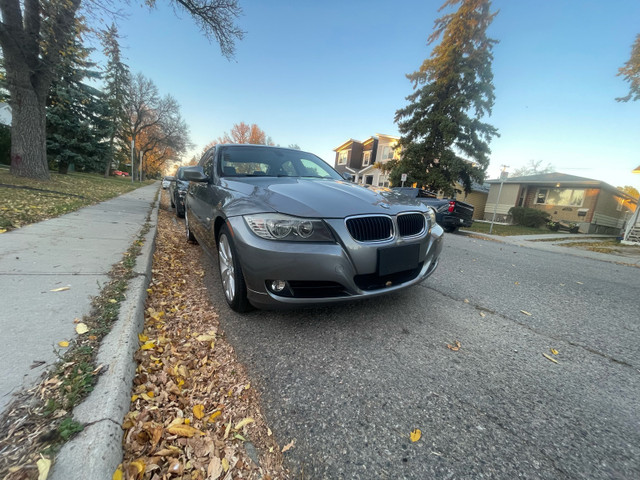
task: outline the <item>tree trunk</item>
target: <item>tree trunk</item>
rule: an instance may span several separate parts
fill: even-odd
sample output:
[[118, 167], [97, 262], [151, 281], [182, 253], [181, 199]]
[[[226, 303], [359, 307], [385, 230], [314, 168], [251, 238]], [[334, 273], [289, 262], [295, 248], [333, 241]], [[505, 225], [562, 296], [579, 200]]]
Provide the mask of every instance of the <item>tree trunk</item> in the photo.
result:
[[46, 153], [46, 117], [45, 98], [39, 98], [35, 90], [20, 86], [11, 90], [12, 121], [11, 140], [11, 163], [10, 172], [14, 175], [49, 181], [50, 177]]

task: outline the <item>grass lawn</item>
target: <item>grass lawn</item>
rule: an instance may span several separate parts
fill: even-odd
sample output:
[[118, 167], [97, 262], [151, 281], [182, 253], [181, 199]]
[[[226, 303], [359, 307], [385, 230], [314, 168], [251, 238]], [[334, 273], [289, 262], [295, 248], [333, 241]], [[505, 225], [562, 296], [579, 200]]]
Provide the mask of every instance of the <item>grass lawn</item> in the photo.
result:
[[0, 168], [0, 233], [64, 214], [117, 196], [153, 182], [153, 181], [132, 184], [130, 177], [112, 177], [106, 178], [99, 174], [71, 173], [64, 175], [51, 172], [51, 181], [41, 181], [11, 176], [7, 168]]
[[596, 252], [617, 254], [637, 256], [640, 257], [640, 246], [628, 245], [624, 245], [614, 239], [608, 239], [603, 241], [583, 242], [569, 242], [560, 244], [560, 246], [569, 247], [580, 248]]
[[[503, 236], [522, 235], [537, 235], [551, 233], [547, 228], [534, 228], [517, 225], [506, 225], [494, 224], [492, 232], [493, 235]], [[490, 223], [478, 222], [474, 222], [471, 227], [464, 227], [464, 230], [475, 232], [489, 234]]]

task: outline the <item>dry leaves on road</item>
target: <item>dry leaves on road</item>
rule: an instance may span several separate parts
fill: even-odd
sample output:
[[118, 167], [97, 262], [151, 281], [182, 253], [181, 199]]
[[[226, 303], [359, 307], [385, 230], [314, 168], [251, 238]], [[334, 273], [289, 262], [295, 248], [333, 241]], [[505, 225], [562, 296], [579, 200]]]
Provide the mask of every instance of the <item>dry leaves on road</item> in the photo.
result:
[[[124, 479], [143, 479], [156, 480], [174, 478], [195, 480], [237, 478], [275, 480], [289, 477], [282, 465], [282, 455], [260, 412], [257, 394], [250, 384], [244, 368], [236, 359], [233, 349], [225, 340], [202, 279], [204, 275], [200, 247], [186, 243], [182, 223], [174, 220], [173, 213], [167, 210], [167, 195], [163, 192], [152, 278], [146, 308], [144, 332], [139, 336], [140, 348], [136, 355], [138, 366], [133, 388], [131, 408], [124, 421], [125, 460], [116, 473]], [[250, 458], [244, 447], [245, 442], [251, 442], [260, 451], [259, 466]]]

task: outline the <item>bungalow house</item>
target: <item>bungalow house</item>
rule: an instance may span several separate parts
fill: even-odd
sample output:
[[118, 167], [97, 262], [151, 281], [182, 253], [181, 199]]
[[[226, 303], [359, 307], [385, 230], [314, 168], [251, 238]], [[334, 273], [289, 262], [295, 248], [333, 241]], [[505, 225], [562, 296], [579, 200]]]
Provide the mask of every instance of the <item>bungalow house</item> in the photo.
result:
[[578, 224], [580, 233], [597, 233], [619, 235], [636, 208], [638, 201], [629, 195], [604, 182], [587, 178], [559, 173], [550, 173], [504, 179], [501, 192], [500, 190], [501, 179], [489, 180], [490, 189], [485, 208], [484, 219], [491, 220], [495, 209], [497, 221], [510, 222], [509, 210], [513, 207], [520, 206], [542, 210], [550, 214], [552, 221], [561, 221]]
[[388, 174], [382, 171], [379, 166], [398, 156], [398, 152], [394, 150], [399, 138], [394, 136], [377, 134], [363, 141], [350, 139], [334, 149], [336, 153], [335, 166], [336, 170], [341, 173], [347, 172], [353, 174], [355, 183], [387, 187], [389, 186]]

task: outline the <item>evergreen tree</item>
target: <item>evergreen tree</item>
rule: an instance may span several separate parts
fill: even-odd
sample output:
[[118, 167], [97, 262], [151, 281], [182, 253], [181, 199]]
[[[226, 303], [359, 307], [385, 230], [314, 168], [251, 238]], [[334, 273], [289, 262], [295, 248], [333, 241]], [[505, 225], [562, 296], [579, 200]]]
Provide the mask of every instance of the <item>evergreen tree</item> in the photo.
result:
[[61, 54], [63, 59], [56, 69], [56, 75], [51, 87], [47, 102], [47, 153], [50, 167], [57, 166], [59, 173], [67, 173], [68, 167], [73, 164], [77, 170], [95, 171], [103, 165], [105, 152], [106, 123], [103, 119], [107, 113], [107, 105], [101, 92], [96, 88], [86, 83], [85, 80], [95, 80], [100, 78], [100, 73], [96, 68], [96, 64], [89, 59], [90, 50], [83, 46], [81, 32], [85, 28], [79, 21], [76, 25], [77, 32]]
[[619, 69], [618, 76], [622, 76], [625, 81], [629, 83], [629, 93], [625, 96], [616, 98], [617, 101], [622, 102], [627, 102], [631, 100], [635, 101], [640, 99], [640, 34], [638, 34], [633, 45], [632, 44], [631, 56], [624, 66]]
[[442, 41], [434, 48], [430, 57], [424, 61], [419, 70], [407, 76], [413, 83], [415, 91], [406, 98], [410, 104], [396, 112], [395, 120], [399, 127], [401, 155], [400, 160], [392, 160], [383, 167], [389, 170], [392, 184], [399, 185], [401, 173], [407, 173], [409, 183], [417, 182], [420, 186], [452, 193], [454, 183], [460, 180], [466, 192], [470, 191], [472, 181], [482, 182], [489, 163], [490, 150], [488, 144], [493, 136], [498, 135], [496, 128], [479, 120], [486, 114], [490, 114], [494, 101], [493, 73], [491, 67], [493, 45], [497, 42], [487, 37], [486, 31], [496, 14], [490, 12], [491, 0], [447, 0], [439, 11], [460, 4], [456, 12], [447, 14], [436, 20], [434, 30], [428, 40], [429, 45], [442, 37]]
[[113, 23], [107, 30], [100, 35], [102, 42], [104, 54], [108, 60], [103, 77], [105, 81], [105, 94], [109, 109], [108, 119], [109, 123], [109, 149], [105, 163], [105, 178], [109, 175], [111, 168], [127, 161], [126, 150], [122, 144], [125, 140], [126, 135], [127, 115], [126, 105], [129, 100], [128, 94], [131, 80], [129, 68], [122, 60], [117, 27]]

